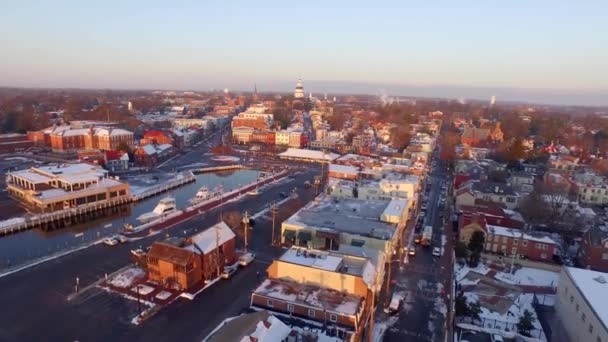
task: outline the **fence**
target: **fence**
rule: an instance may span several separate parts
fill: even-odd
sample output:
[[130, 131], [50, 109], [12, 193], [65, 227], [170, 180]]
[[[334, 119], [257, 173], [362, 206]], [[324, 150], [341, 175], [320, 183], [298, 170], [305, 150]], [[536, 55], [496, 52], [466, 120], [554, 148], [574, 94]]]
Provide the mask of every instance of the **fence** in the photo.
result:
[[[483, 318], [483, 317], [478, 320], [468, 317], [456, 317], [456, 323], [466, 323], [474, 325], [488, 329], [492, 329], [499, 330], [512, 333], [518, 333], [517, 322], [513, 322], [501, 320], [487, 318]], [[542, 340], [543, 333], [543, 329], [532, 329], [530, 332], [530, 336]]]

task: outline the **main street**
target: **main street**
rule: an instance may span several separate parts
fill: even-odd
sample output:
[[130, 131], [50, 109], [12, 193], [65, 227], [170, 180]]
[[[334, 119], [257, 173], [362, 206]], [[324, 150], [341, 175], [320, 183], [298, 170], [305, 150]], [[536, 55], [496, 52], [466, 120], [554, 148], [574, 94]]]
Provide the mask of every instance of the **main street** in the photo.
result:
[[[130, 323], [131, 318], [137, 314], [137, 303], [95, 288], [85, 291], [70, 302], [66, 298], [74, 292], [75, 281], [78, 276], [81, 288], [130, 263], [130, 249], [150, 245], [153, 241], [163, 239], [163, 234], [135, 242], [111, 247], [98, 245], [8, 276], [0, 278], [0, 306], [6, 308], [0, 312], [0, 341], [176, 341], [200, 341], [225, 318], [238, 314], [249, 305], [250, 294], [260, 281], [256, 278], [259, 270], [262, 274], [273, 258], [281, 254], [281, 249], [270, 247], [271, 224], [269, 218], [259, 217], [250, 233], [249, 248], [257, 254], [255, 262], [239, 271], [233, 278], [221, 281], [204, 291], [193, 300], [179, 299], [139, 326], [135, 326]], [[238, 201], [232, 202], [167, 230], [171, 236], [187, 236], [213, 225], [224, 214], [234, 211], [241, 213], [247, 209], [251, 214], [261, 211], [274, 201], [278, 201], [280, 192], [290, 193], [295, 186], [298, 197], [280, 208], [279, 220], [288, 208], [292, 209], [311, 200], [314, 195], [313, 190], [304, 188], [303, 183], [319, 173], [318, 166], [309, 165], [307, 170], [261, 191], [259, 195], [246, 197]]]
[[[408, 261], [401, 270], [397, 265], [393, 264], [393, 277], [392, 292], [402, 294], [405, 299], [401, 308], [396, 317], [389, 317], [379, 310], [378, 316], [379, 320], [386, 320], [386, 324], [390, 326], [384, 336], [384, 341], [443, 341], [446, 331], [447, 308], [446, 303], [446, 296], [452, 271], [450, 258], [451, 250], [447, 244], [444, 253], [440, 258], [432, 256], [432, 248], [442, 246], [442, 235], [444, 231], [443, 217], [439, 213], [444, 209], [439, 204], [442, 194], [442, 188], [447, 177], [446, 170], [442, 162], [438, 160], [436, 151], [433, 160], [435, 165], [427, 176], [430, 178], [431, 189], [428, 195], [427, 209], [421, 229], [428, 225], [433, 226], [433, 235], [431, 247], [416, 246], [416, 256], [410, 256]], [[406, 236], [409, 236], [416, 223], [416, 217], [414, 217], [406, 229]], [[380, 302], [381, 307], [386, 303]]]

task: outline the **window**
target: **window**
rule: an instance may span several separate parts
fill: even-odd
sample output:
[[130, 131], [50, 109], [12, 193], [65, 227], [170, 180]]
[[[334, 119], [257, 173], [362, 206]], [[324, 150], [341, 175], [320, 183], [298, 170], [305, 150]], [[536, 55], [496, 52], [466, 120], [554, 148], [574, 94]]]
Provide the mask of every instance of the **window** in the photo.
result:
[[313, 309], [308, 309], [308, 316], [314, 318], [315, 316], [315, 310]]
[[512, 247], [511, 250], [511, 254], [513, 255], [517, 254], [517, 249], [516, 247]]
[[503, 243], [507, 243], [508, 239], [508, 237], [504, 236], [503, 239]]
[[513, 245], [517, 246], [519, 242], [519, 239], [514, 239], [513, 241]]
[[294, 305], [292, 304], [287, 304], [287, 310], [290, 312], [294, 312]]
[[590, 324], [589, 327], [589, 333], [593, 333], [594, 327], [593, 329], [593, 325]]
[[273, 301], [271, 300], [267, 300], [267, 306], [272, 308], [273, 306]]
[[527, 240], [523, 240], [522, 242], [522, 246], [525, 247], [527, 247], [528, 243], [528, 241]]
[[546, 259], [547, 258], [547, 254], [545, 253], [541, 253], [540, 258], [542, 259]]
[[586, 317], [585, 313], [582, 313], [582, 318], [581, 316], [583, 323], [586, 319]]
[[608, 260], [608, 253], [603, 253], [602, 256], [603, 261], [604, 260]]
[[570, 302], [573, 303], [573, 299], [574, 301], [572, 294], [570, 297]]
[[330, 314], [330, 316], [329, 320], [332, 322], [337, 322], [337, 315], [335, 314]]
[[597, 337], [596, 342], [602, 342], [601, 338], [599, 337]]
[[577, 302], [576, 306], [576, 310], [578, 313], [579, 309], [579, 305]]

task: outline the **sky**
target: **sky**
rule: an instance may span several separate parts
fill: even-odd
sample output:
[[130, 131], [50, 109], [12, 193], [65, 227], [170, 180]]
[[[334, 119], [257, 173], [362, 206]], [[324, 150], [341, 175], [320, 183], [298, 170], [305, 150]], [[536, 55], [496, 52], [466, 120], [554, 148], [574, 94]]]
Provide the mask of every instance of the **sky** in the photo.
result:
[[305, 91], [336, 93], [361, 92], [397, 95], [485, 98], [495, 94], [498, 99], [564, 104], [608, 105], [608, 1], [485, 0], [331, 1], [274, 1], [254, 0], [161, 1], [147, 0], [63, 1], [3, 0], [0, 6], [0, 86], [43, 87], [178, 89], [201, 90], [218, 89], [251, 90], [255, 82], [260, 91], [291, 91], [298, 77], [303, 77]]

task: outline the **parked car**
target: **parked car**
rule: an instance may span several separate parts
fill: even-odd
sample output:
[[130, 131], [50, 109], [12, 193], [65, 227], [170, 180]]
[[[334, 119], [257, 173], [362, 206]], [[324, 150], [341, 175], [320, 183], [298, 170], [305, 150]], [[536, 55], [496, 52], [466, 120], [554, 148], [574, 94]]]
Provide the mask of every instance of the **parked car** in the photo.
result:
[[129, 241], [127, 237], [123, 235], [120, 234], [113, 237], [113, 238], [120, 242], [121, 243], [125, 243]]
[[119, 242], [118, 240], [112, 237], [111, 237], [103, 240], [103, 243], [109, 246], [113, 246], [118, 244]]
[[247, 253], [242, 255], [239, 257], [239, 265], [244, 266], [246, 266], [250, 264], [254, 259], [255, 258], [255, 254], [251, 253]]
[[147, 253], [142, 249], [141, 248], [137, 249], [131, 250], [131, 254], [132, 254], [136, 257], [141, 258], [145, 256]]
[[504, 340], [502, 336], [497, 334], [492, 334], [491, 337], [491, 342], [504, 342]]
[[436, 257], [440, 257], [441, 255], [441, 251], [439, 247], [434, 247], [432, 253], [432, 255]]
[[416, 254], [416, 250], [414, 246], [410, 246], [412, 247], [407, 248], [409, 247], [404, 247], [404, 251], [410, 256], [415, 256]]
[[284, 192], [280, 192], [279, 195], [281, 198], [287, 198], [288, 196], [288, 194]]
[[238, 268], [236, 267], [225, 267], [223, 273], [222, 271], [221, 277], [224, 279], [228, 279], [230, 278], [237, 272]]
[[394, 314], [398, 312], [401, 306], [404, 299], [403, 295], [395, 293], [391, 296], [391, 301], [388, 308], [384, 310], [386, 311], [385, 312], [390, 314]]

